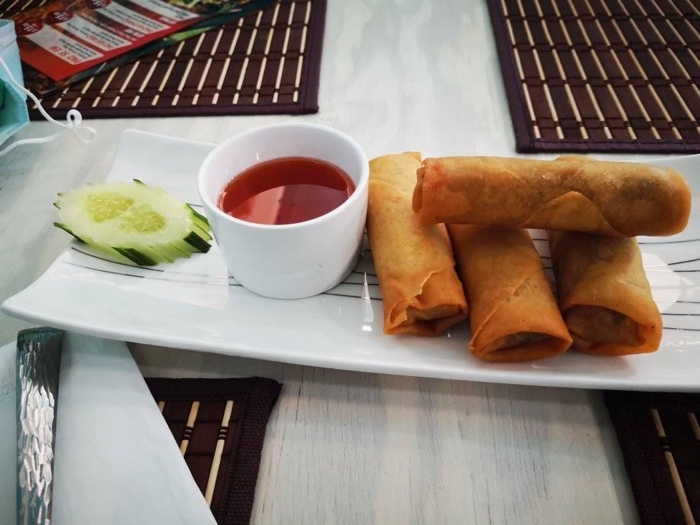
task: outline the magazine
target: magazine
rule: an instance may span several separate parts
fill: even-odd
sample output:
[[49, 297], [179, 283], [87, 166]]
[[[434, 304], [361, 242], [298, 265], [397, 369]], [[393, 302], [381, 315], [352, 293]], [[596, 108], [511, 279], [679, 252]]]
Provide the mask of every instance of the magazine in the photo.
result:
[[272, 0], [142, 0], [55, 0], [41, 6], [17, 13], [12, 17], [15, 22], [21, 58], [29, 67], [25, 73], [25, 83], [41, 95], [77, 81], [132, 61], [152, 52], [236, 19], [271, 2]]

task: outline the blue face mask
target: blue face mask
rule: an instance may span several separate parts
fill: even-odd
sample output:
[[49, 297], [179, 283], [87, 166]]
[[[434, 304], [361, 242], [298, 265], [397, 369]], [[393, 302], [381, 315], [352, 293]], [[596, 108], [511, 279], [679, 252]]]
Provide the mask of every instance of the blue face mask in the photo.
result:
[[19, 51], [16, 41], [14, 23], [10, 20], [0, 20], [0, 145], [7, 141], [11, 136], [29, 123], [29, 119], [26, 101], [27, 97], [34, 101], [44, 118], [64, 129], [46, 137], [18, 140], [12, 143], [0, 151], [0, 157], [20, 145], [45, 143], [53, 140], [66, 130], [70, 130], [74, 132], [78, 139], [85, 143], [92, 142], [97, 134], [93, 128], [82, 126], [82, 118], [79, 112], [73, 109], [68, 112], [66, 122], [58, 122], [47, 114], [35, 96], [24, 87]]

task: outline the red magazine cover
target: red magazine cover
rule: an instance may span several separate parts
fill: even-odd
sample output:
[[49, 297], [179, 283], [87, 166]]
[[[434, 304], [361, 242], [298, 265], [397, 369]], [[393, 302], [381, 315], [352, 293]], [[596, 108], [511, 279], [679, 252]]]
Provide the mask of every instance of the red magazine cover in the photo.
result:
[[190, 26], [240, 5], [240, 2], [194, 0], [188, 3], [178, 0], [56, 0], [42, 6], [18, 13], [14, 17], [22, 60], [55, 81], [63, 80], [111, 59]]

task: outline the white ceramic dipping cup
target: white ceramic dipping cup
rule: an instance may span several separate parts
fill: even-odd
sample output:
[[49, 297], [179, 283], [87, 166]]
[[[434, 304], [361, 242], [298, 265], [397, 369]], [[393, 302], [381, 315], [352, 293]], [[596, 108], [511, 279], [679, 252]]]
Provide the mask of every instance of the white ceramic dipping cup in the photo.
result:
[[[290, 299], [309, 297], [326, 291], [340, 283], [352, 270], [357, 263], [365, 225], [368, 197], [369, 164], [366, 155], [354, 140], [335, 130], [320, 125], [301, 123], [282, 123], [255, 128], [231, 137], [220, 144], [207, 156], [200, 168], [198, 178], [198, 190], [207, 216], [229, 272], [237, 281], [250, 291], [269, 298]], [[223, 212], [218, 206], [221, 193], [230, 181], [255, 164], [282, 157], [305, 157], [319, 159], [333, 164], [344, 170], [354, 182], [355, 189], [351, 196], [337, 208], [313, 220], [288, 225], [264, 225], [237, 219]]]

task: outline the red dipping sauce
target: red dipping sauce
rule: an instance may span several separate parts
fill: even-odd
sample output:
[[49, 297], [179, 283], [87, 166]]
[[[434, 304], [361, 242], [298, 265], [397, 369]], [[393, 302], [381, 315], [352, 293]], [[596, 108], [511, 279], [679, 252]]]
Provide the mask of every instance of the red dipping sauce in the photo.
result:
[[263, 162], [248, 168], [226, 185], [220, 197], [218, 205], [225, 213], [242, 220], [259, 224], [276, 225], [299, 223], [317, 218], [337, 208], [351, 196], [355, 188], [352, 179], [340, 168], [332, 164], [321, 160], [304, 157], [285, 157]]

